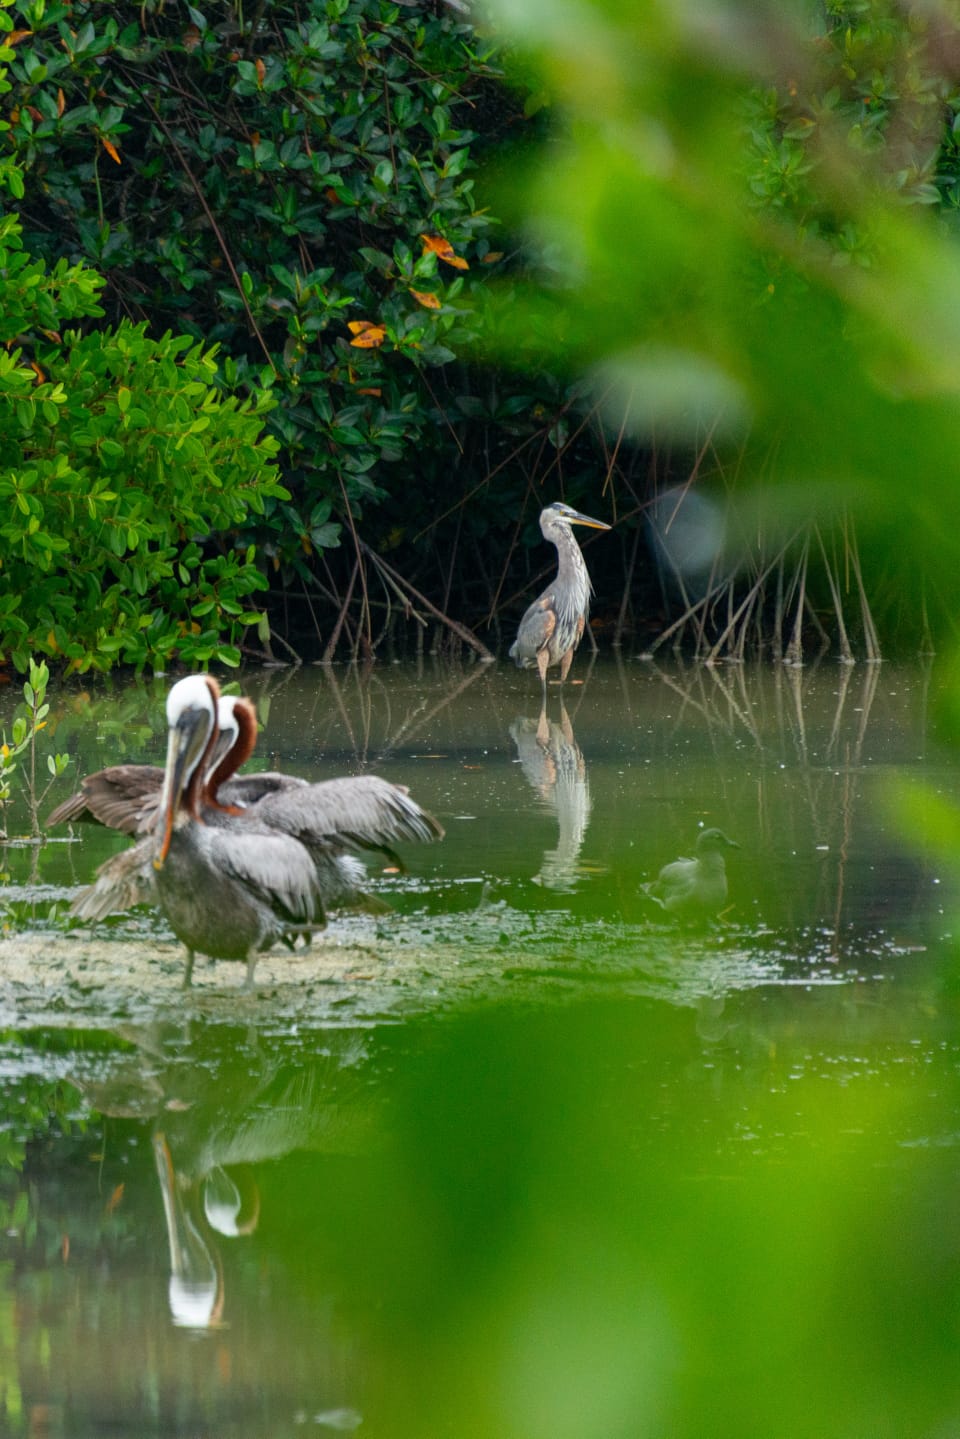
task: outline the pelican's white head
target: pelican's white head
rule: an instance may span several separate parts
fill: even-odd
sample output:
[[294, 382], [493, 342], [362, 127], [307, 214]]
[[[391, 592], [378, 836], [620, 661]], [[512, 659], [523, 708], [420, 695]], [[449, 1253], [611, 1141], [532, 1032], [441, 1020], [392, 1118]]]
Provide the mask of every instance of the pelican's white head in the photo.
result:
[[220, 735], [228, 742], [223, 746], [224, 751], [232, 746], [239, 737], [240, 729], [235, 712], [238, 697], [231, 695], [220, 695], [217, 708], [218, 724]]
[[175, 727], [187, 710], [197, 710], [207, 713], [212, 720], [216, 712], [214, 701], [214, 688], [216, 684], [208, 675], [194, 674], [185, 677], [174, 684], [168, 694], [166, 704], [167, 721], [170, 728]]
[[168, 744], [159, 815], [159, 846], [153, 862], [156, 869], [161, 869], [168, 853], [172, 832], [186, 794], [185, 817], [196, 819], [197, 791], [191, 782], [216, 730], [219, 686], [211, 676], [191, 675], [177, 682], [167, 696]]

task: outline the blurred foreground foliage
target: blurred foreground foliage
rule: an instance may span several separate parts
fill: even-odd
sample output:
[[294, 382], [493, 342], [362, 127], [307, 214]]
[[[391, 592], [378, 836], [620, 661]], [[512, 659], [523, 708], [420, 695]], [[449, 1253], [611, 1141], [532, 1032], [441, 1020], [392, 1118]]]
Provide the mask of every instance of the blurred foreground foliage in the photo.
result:
[[[649, 506], [651, 488], [673, 484], [669, 506], [648, 510], [665, 582], [674, 588], [703, 649], [716, 656], [743, 654], [743, 636], [772, 639], [774, 654], [800, 659], [808, 631], [822, 625], [843, 654], [873, 657], [899, 634], [913, 643], [954, 628], [957, 558], [949, 531], [957, 484], [960, 288], [956, 234], [959, 37], [953, 12], [882, 4], [753, 6], [722, 0], [692, 7], [602, 0], [558, 8], [540, 0], [493, 0], [493, 13], [524, 47], [528, 64], [565, 119], [564, 134], [505, 188], [506, 206], [542, 253], [560, 258], [564, 267], [547, 303], [541, 284], [506, 299], [518, 333], [562, 356], [570, 372], [584, 375], [582, 403], [603, 419], [613, 459], [621, 447], [664, 456], [662, 465], [633, 484], [613, 461], [607, 475], [618, 498]], [[688, 502], [693, 481], [719, 504], [713, 532]], [[669, 531], [690, 510], [692, 539], [673, 543]]]
[[[172, 485], [189, 571], [212, 564], [190, 617], [174, 586], [153, 585], [142, 555], [123, 558], [130, 614], [110, 614], [113, 658], [213, 658], [249, 602], [244, 587], [262, 586], [275, 635], [301, 651], [369, 653], [422, 601], [471, 625], [509, 623], [546, 562], [534, 516], [557, 492], [594, 513], [606, 504], [621, 523], [597, 588], [613, 640], [635, 632], [643, 645], [675, 638], [716, 659], [758, 650], [797, 661], [821, 643], [849, 658], [933, 642], [954, 624], [956, 566], [943, 532], [953, 499], [960, 298], [955, 249], [960, 193], [960, 41], [952, 11], [877, 3], [638, 5], [621, 0], [551, 6], [540, 0], [494, 0], [485, 12], [351, 0], [217, 10], [148, 3], [128, 13], [82, 1], [14, 0], [8, 152], [22, 172], [20, 206], [27, 249], [51, 265], [95, 265], [106, 281], [96, 298], [111, 322], [190, 336], [212, 382], [248, 392], [282, 472], [286, 496], [266, 472], [234, 502], [205, 508]], [[108, 553], [119, 537], [113, 524], [97, 532]], [[168, 564], [172, 536], [159, 534], [155, 548]], [[126, 538], [147, 522], [134, 505]]]
[[[87, 1095], [106, 1109], [61, 1141], [34, 1109], [40, 1086], [27, 1087], [23, 1127], [34, 1131], [21, 1184], [0, 1166], [0, 1203], [12, 1196], [2, 1248], [6, 1387], [65, 1417], [61, 1433], [162, 1432], [156, 1416], [174, 1412], [187, 1432], [283, 1433], [294, 1413], [318, 1414], [314, 1427], [365, 1430], [388, 1439], [454, 1434], [465, 1439], [811, 1439], [825, 1435], [929, 1439], [954, 1432], [960, 1397], [954, 1353], [959, 1259], [956, 1225], [957, 997], [916, 972], [902, 986], [858, 984], [705, 993], [697, 1008], [628, 994], [583, 1000], [566, 983], [553, 1005], [503, 1005], [417, 1022], [268, 1035], [208, 1018], [186, 1039], [181, 1025], [145, 1027], [137, 1053], [75, 1055]], [[184, 1331], [171, 1276], [215, 1276], [219, 1305]], [[212, 1226], [210, 1182], [227, 1177], [257, 1205], [245, 1227]], [[150, 1151], [161, 1136], [169, 1163], [156, 1170]]]

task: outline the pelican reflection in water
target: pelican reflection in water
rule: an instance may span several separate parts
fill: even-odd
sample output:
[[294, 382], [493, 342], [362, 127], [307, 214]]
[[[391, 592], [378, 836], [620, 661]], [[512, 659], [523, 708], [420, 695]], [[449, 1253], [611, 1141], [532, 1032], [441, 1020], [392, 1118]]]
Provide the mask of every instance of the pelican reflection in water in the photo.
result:
[[661, 868], [656, 880], [641, 885], [642, 892], [662, 909], [679, 918], [705, 918], [719, 913], [727, 903], [728, 889], [724, 850], [740, 847], [717, 828], [707, 828], [698, 833], [694, 858], [680, 858]]
[[520, 621], [517, 637], [509, 652], [519, 668], [537, 668], [541, 679], [544, 705], [546, 701], [548, 668], [559, 666], [561, 686], [566, 679], [575, 653], [584, 632], [592, 588], [584, 557], [572, 530], [572, 525], [581, 525], [599, 530], [610, 530], [610, 526], [581, 513], [560, 501], [544, 508], [539, 517], [540, 529], [545, 539], [556, 546], [558, 554], [558, 571], [552, 582], [528, 608]]
[[558, 825], [557, 847], [544, 853], [541, 869], [534, 879], [551, 890], [568, 890], [576, 883], [580, 855], [591, 813], [589, 783], [583, 756], [576, 742], [567, 711], [561, 702], [561, 720], [559, 724], [548, 722], [544, 710], [536, 722], [531, 718], [519, 718], [509, 727], [525, 779], [556, 814]]
[[247, 962], [247, 986], [252, 985], [257, 956], [279, 940], [292, 947], [296, 937], [324, 927], [327, 905], [358, 899], [365, 870], [350, 849], [381, 849], [392, 855], [392, 846], [401, 840], [438, 838], [442, 828], [410, 798], [405, 789], [371, 775], [314, 784], [298, 781], [270, 789], [251, 804], [224, 804], [221, 799], [232, 770], [252, 751], [256, 716], [251, 705], [234, 707], [241, 735], [225, 758], [210, 771], [217, 740], [218, 685], [210, 676], [193, 675], [177, 683], [167, 698], [168, 746], [160, 798], [152, 830], [136, 846], [102, 865], [94, 884], [75, 899], [70, 913], [89, 920], [146, 899], [156, 903], [188, 950], [184, 984], [190, 984], [195, 953]]

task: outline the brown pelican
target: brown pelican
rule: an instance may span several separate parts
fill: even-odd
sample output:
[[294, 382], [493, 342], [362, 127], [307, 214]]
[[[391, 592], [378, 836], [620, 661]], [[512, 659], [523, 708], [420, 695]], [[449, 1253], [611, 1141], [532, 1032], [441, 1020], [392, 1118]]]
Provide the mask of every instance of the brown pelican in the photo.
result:
[[169, 925], [189, 950], [184, 984], [189, 983], [196, 951], [221, 959], [246, 960], [246, 985], [251, 987], [257, 956], [280, 939], [324, 925], [325, 916], [314, 865], [306, 848], [290, 837], [245, 820], [243, 826], [217, 827], [204, 822], [199, 810], [206, 768], [216, 742], [218, 685], [211, 677], [193, 675], [175, 684], [167, 698], [168, 744], [163, 786], [154, 832], [150, 839], [159, 902]]
[[[232, 777], [232, 770], [252, 753], [256, 732], [256, 713], [249, 701], [237, 700], [233, 712], [239, 733], [229, 752], [211, 768], [208, 757], [213, 749], [215, 680], [193, 675], [175, 685], [168, 696], [169, 746], [155, 832], [101, 866], [95, 883], [74, 900], [70, 913], [91, 920], [139, 902], [156, 902], [189, 950], [184, 984], [189, 985], [195, 950], [219, 958], [247, 958], [250, 982], [259, 949], [322, 926], [327, 906], [366, 902], [361, 886], [366, 876], [363, 865], [349, 849], [379, 849], [392, 856], [395, 842], [439, 838], [443, 828], [410, 798], [406, 789], [370, 775], [311, 784], [283, 775]], [[251, 947], [237, 954], [238, 942], [232, 917], [223, 937], [214, 933], [206, 895], [213, 896], [215, 908], [230, 902], [223, 890], [236, 881], [269, 901], [275, 920]], [[248, 915], [240, 927], [245, 938], [255, 934]], [[309, 884], [304, 877], [304, 860], [311, 868]]]
[[[292, 944], [292, 936], [323, 926], [325, 916], [314, 863], [308, 851], [297, 840], [245, 819], [242, 828], [210, 825], [200, 813], [205, 780], [216, 744], [218, 687], [212, 676], [191, 675], [174, 685], [167, 698], [168, 746], [161, 793], [154, 830], [131, 849], [102, 865], [94, 885], [79, 894], [70, 911], [81, 918], [96, 918], [145, 898], [158, 904], [175, 934], [188, 948], [184, 987], [189, 986], [196, 951], [221, 959], [245, 960], [250, 987], [258, 954], [280, 939]], [[154, 870], [152, 882], [147, 878], [149, 865]]]
[[696, 843], [696, 857], [680, 858], [663, 867], [655, 880], [640, 886], [644, 894], [669, 913], [682, 917], [705, 916], [718, 913], [727, 901], [728, 889], [723, 849], [740, 847], [716, 827], [700, 831]]
[[578, 524], [601, 530], [609, 530], [611, 526], [587, 516], [557, 501], [540, 512], [539, 523], [544, 538], [556, 546], [558, 553], [558, 571], [553, 581], [529, 607], [520, 621], [517, 638], [508, 652], [520, 668], [538, 668], [546, 699], [547, 672], [550, 667], [560, 665], [560, 684], [565, 681], [585, 627], [592, 587], [581, 550], [572, 532], [571, 525]]
[[[83, 779], [80, 790], [55, 808], [46, 821], [47, 827], [66, 822], [96, 822], [129, 835], [147, 834], [153, 827], [165, 772], [161, 766], [138, 764], [112, 765]], [[225, 806], [251, 804], [270, 791], [304, 784], [301, 779], [272, 772], [236, 777], [233, 772], [251, 755], [253, 745], [248, 736], [256, 734], [256, 716], [249, 699], [221, 695], [218, 702], [218, 736], [209, 767], [201, 805], [216, 809]]]

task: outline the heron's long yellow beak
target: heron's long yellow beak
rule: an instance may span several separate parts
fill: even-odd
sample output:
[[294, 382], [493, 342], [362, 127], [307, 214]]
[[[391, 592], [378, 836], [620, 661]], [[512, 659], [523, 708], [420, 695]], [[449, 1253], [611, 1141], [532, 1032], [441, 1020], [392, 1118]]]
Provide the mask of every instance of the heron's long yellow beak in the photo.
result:
[[578, 512], [572, 514], [567, 514], [565, 517], [570, 524], [578, 524], [599, 530], [610, 530], [612, 527], [610, 525]]

